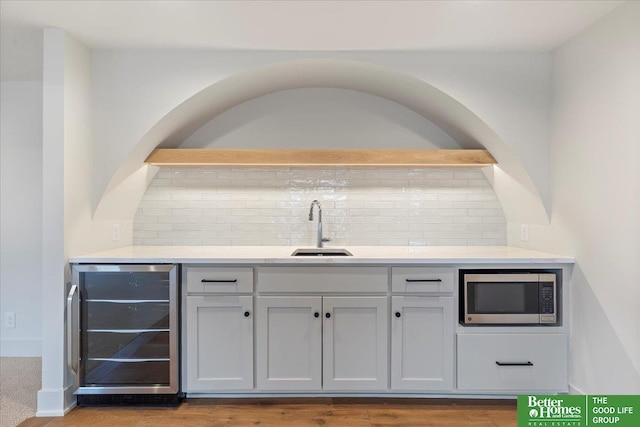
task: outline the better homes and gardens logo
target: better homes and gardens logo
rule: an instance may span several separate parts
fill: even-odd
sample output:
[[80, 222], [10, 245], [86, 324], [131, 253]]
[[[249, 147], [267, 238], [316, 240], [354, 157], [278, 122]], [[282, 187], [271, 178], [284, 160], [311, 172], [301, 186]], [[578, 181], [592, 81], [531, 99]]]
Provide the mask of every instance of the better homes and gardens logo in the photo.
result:
[[640, 427], [640, 396], [636, 395], [537, 395], [518, 396], [517, 418], [519, 427], [576, 427], [599, 426], [634, 427]]
[[[566, 395], [568, 396], [543, 396], [529, 395], [529, 396], [518, 396], [518, 426], [546, 427], [547, 426], [581, 426], [585, 419], [584, 396]], [[526, 417], [526, 424], [522, 424], [521, 415], [522, 411]]]

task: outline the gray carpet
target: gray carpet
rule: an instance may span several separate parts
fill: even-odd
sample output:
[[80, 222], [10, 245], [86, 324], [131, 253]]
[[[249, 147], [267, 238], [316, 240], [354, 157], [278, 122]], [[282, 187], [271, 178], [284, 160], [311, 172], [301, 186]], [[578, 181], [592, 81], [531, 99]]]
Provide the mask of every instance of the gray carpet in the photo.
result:
[[36, 412], [36, 402], [37, 392], [41, 386], [41, 358], [25, 357], [2, 357], [0, 360], [0, 427], [14, 427], [26, 419], [35, 416]]

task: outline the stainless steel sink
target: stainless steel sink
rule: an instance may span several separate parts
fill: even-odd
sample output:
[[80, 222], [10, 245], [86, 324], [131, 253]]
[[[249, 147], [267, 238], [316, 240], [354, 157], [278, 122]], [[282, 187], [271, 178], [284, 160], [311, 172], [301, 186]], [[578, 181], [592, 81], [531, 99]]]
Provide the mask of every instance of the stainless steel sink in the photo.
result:
[[301, 249], [296, 249], [290, 256], [353, 256], [350, 252], [345, 249], [333, 248], [305, 248]]

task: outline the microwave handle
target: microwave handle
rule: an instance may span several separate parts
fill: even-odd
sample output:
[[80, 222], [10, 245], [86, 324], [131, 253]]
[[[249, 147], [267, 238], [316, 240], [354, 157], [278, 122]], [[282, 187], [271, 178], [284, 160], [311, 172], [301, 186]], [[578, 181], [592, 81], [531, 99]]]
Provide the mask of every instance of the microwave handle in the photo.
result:
[[501, 366], [533, 366], [533, 363], [529, 361], [525, 362], [505, 362], [495, 361], [496, 365]]

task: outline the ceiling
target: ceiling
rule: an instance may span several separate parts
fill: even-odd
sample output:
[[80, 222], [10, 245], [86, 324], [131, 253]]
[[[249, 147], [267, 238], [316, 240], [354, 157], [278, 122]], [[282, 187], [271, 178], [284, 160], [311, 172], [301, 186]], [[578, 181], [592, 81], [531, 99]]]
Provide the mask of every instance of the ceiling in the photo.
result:
[[557, 47], [619, 5], [623, 1], [547, 0], [354, 1], [280, 1], [146, 0], [110, 1], [102, 0], [45, 1], [0, 0], [0, 45], [2, 80], [31, 80], [42, 79], [42, 27], [62, 28], [91, 48], [100, 49], [225, 49], [331, 51], [337, 50], [428, 51], [548, 51]]

